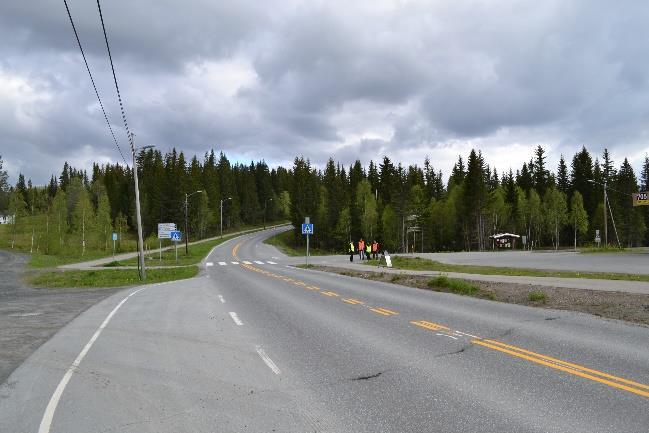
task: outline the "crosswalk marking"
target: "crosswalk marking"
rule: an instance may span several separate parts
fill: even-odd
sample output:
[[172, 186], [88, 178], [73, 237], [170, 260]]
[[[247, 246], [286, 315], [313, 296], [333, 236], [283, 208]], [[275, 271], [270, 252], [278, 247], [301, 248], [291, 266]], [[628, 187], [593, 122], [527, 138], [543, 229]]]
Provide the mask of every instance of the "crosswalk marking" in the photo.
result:
[[206, 267], [210, 267], [213, 266], [213, 262], [206, 262]]
[[274, 265], [278, 263], [271, 261], [267, 261], [268, 264], [271, 264]]
[[254, 262], [257, 264], [264, 264], [264, 262], [257, 260]]
[[220, 267], [221, 266], [225, 266], [226, 264], [226, 262], [219, 262]]
[[253, 264], [249, 261], [243, 261], [244, 264], [250, 265]]
[[240, 263], [235, 261], [234, 261], [230, 262], [234, 265], [238, 265]]

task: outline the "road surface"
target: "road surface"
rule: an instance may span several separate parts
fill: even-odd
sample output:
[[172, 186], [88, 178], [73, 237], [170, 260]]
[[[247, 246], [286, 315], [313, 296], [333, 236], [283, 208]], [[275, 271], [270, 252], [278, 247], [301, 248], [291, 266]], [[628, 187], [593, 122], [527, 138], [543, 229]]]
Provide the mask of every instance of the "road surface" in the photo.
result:
[[505, 304], [287, 267], [288, 259], [260, 241], [270, 233], [254, 233], [216, 247], [204, 263], [204, 271], [198, 278], [121, 291], [87, 310], [36, 351], [0, 388], [0, 431], [7, 432], [462, 432], [646, 432], [649, 419], [649, 329], [581, 314]]
[[573, 271], [584, 272], [601, 272], [643, 274], [649, 274], [649, 254], [646, 250], [630, 253], [580, 253], [572, 251], [544, 251], [514, 251], [480, 252], [425, 253], [416, 253], [415, 256], [450, 264], [489, 266]]

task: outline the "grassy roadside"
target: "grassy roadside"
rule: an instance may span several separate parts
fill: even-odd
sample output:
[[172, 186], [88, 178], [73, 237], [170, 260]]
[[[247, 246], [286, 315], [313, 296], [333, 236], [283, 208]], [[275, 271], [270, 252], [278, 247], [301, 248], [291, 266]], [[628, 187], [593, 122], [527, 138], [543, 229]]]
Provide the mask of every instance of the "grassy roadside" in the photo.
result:
[[[280, 251], [289, 256], [305, 256], [306, 252], [305, 246], [297, 248], [292, 245], [293, 233], [290, 229], [268, 238], [264, 240], [264, 243], [270, 245], [277, 247]], [[310, 255], [314, 256], [331, 255], [336, 253], [334, 252], [310, 247]]]
[[[137, 266], [137, 258], [127, 260], [123, 262], [111, 262], [107, 267], [88, 270], [66, 270], [42, 269], [55, 267], [62, 264], [80, 262], [80, 257], [65, 257], [36, 254], [31, 257], [32, 263], [31, 267], [39, 269], [27, 273], [26, 282], [35, 287], [48, 288], [59, 288], [68, 287], [85, 288], [96, 287], [103, 288], [138, 285], [142, 284], [139, 279], [137, 269], [110, 269], [111, 266]], [[145, 284], [149, 284], [195, 277], [199, 270], [197, 264], [216, 246], [240, 234], [231, 234], [222, 238], [190, 245], [189, 254], [185, 254], [183, 245], [179, 247], [178, 262], [175, 261], [174, 250], [163, 252], [163, 262], [159, 263], [159, 254], [151, 254], [147, 256], [147, 265], [152, 266], [168, 266], [168, 268], [147, 270], [147, 279]], [[92, 260], [107, 256], [99, 251], [84, 255], [83, 260]], [[262, 230], [262, 227], [238, 227], [235, 232], [246, 231], [251, 232]]]
[[[211, 249], [239, 235], [223, 236], [223, 238], [192, 245], [189, 246], [189, 252], [185, 254], [185, 247], [184, 243], [178, 245], [178, 261], [176, 261], [174, 249], [168, 250], [161, 253], [154, 253], [145, 255], [146, 266], [184, 266], [197, 264], [207, 256]], [[128, 266], [137, 266], [138, 258], [132, 258], [127, 260], [110, 262], [103, 267]]]
[[[137, 269], [122, 269], [118, 270], [102, 269], [84, 271], [86, 270], [46, 271], [33, 273], [27, 277], [27, 282], [34, 287], [45, 288], [51, 288], [74, 287], [78, 288], [99, 287], [103, 288], [124, 286], [141, 285], [139, 278]], [[198, 272], [198, 266], [189, 266], [185, 267], [162, 269], [151, 269], [147, 270], [147, 275], [146, 284], [150, 284], [194, 277]]]
[[[501, 267], [447, 264], [417, 257], [407, 257], [393, 256], [392, 261], [393, 267], [397, 269], [424, 271], [429, 271], [463, 273], [486, 275], [522, 276], [539, 277], [581, 278], [592, 279], [638, 281], [649, 282], [649, 274], [634, 274], [599, 272], [584, 272], [544, 270], [524, 268]], [[365, 265], [377, 266], [377, 260], [364, 261]]]
[[[315, 265], [312, 269], [363, 279], [395, 284], [427, 290], [533, 307], [582, 312], [602, 317], [649, 325], [649, 295], [620, 292], [613, 292], [511, 283], [472, 281], [452, 278], [442, 275], [431, 278], [430, 276], [387, 273], [370, 271], [366, 272], [334, 267]], [[555, 314], [545, 318], [545, 320], [561, 319]]]

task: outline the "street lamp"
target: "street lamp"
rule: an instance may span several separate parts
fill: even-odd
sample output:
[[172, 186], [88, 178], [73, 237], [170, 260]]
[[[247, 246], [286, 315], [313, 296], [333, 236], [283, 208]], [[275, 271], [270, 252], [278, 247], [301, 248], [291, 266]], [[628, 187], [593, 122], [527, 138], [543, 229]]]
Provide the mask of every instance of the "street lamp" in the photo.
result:
[[266, 228], [266, 216], [267, 202], [269, 201], [273, 201], [273, 198], [268, 198], [265, 200], [264, 213], [263, 217], [263, 221], [264, 231]]
[[590, 179], [587, 179], [587, 181], [594, 184], [598, 184], [603, 186], [604, 208], [603, 212], [604, 218], [604, 234], [605, 246], [608, 246], [607, 225], [607, 188], [606, 179], [604, 179], [604, 183], [603, 184], [594, 180]]
[[229, 197], [226, 199], [221, 199], [220, 202], [220, 236], [221, 240], [223, 236], [223, 205], [224, 201], [230, 200], [233, 198]]
[[195, 194], [200, 193], [203, 191], [199, 190], [189, 194], [185, 192], [185, 240], [186, 254], [188, 254], [188, 198]]
[[134, 175], [136, 207], [136, 214], [138, 237], [139, 263], [139, 276], [143, 282], [146, 278], [144, 259], [143, 234], [141, 218], [139, 190], [138, 169], [136, 159], [136, 151], [148, 149], [155, 147], [152, 145], [147, 145], [137, 149], [134, 145], [134, 138], [135, 134], [131, 133], [130, 138], [130, 142], [132, 153], [133, 169]]

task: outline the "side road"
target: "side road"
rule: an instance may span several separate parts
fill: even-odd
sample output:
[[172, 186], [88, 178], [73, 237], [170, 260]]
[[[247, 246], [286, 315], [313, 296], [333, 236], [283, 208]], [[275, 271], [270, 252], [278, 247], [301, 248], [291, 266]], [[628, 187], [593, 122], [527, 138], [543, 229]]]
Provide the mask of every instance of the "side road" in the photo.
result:
[[[67, 264], [58, 266], [58, 269], [87, 270], [95, 267], [102, 266], [115, 261], [122, 261], [138, 257], [138, 252], [130, 252], [89, 261]], [[256, 228], [227, 234], [227, 237], [237, 236], [262, 230], [261, 228]], [[216, 237], [207, 238], [196, 241], [189, 242], [189, 245], [199, 244], [218, 240], [221, 236], [214, 236]], [[148, 250], [145, 254], [153, 254], [173, 249], [173, 245], [166, 247]], [[112, 269], [130, 269], [135, 267], [123, 266], [125, 267], [117, 267]], [[276, 225], [275, 228], [282, 228], [291, 224]], [[168, 265], [166, 268], [170, 268]]]
[[[498, 275], [488, 275], [450, 272], [404, 270], [366, 265], [359, 261], [349, 262], [347, 254], [337, 256], [310, 256], [310, 263], [315, 265], [330, 266], [345, 268], [359, 272], [377, 272], [429, 276], [437, 276], [443, 274], [453, 278], [475, 281], [502, 283], [511, 283], [544, 286], [605, 291], [612, 291], [643, 294], [649, 294], [649, 282], [576, 278], [543, 277]], [[304, 264], [304, 258], [292, 257], [290, 263], [295, 265]]]

